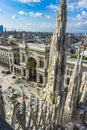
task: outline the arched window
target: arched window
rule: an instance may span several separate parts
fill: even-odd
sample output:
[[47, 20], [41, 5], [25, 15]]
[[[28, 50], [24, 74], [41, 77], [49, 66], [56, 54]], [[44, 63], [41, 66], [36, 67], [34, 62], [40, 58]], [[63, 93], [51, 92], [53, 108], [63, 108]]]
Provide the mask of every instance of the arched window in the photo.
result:
[[36, 81], [36, 64], [37, 66], [36, 61], [34, 58], [30, 57], [29, 60], [29, 80], [32, 81]]
[[66, 83], [68, 85], [69, 85], [70, 79], [68, 76]]

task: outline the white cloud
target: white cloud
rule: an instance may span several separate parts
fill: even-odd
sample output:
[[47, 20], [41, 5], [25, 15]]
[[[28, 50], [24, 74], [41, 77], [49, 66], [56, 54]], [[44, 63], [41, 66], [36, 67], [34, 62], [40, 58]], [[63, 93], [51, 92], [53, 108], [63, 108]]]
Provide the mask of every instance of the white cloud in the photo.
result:
[[[70, 24], [72, 23], [68, 23], [67, 26], [67, 31], [70, 32], [76, 33], [80, 32], [85, 33], [87, 29], [87, 21], [83, 22], [79, 21], [81, 22], [74, 23]], [[72, 27], [73, 27], [73, 28], [72, 29]]]
[[35, 12], [37, 13], [31, 12], [29, 12], [29, 15], [32, 17], [42, 17], [44, 15], [40, 12]]
[[16, 14], [12, 15], [12, 19], [16, 19], [18, 17], [15, 15]]
[[68, 10], [70, 11], [74, 11], [75, 7], [73, 4], [68, 4]]
[[82, 8], [87, 8], [87, 0], [81, 0], [78, 2], [78, 6]]
[[73, 11], [74, 15], [71, 14], [71, 18], [69, 13], [68, 19], [67, 28], [68, 32], [87, 32], [87, 0], [68, 0], [68, 11]]
[[52, 18], [48, 15], [49, 16], [45, 16], [45, 18], [49, 19]]
[[52, 18], [48, 15], [44, 15], [43, 13], [39, 12], [29, 12], [19, 11], [18, 14], [23, 15], [28, 15], [32, 17], [40, 17], [49, 19]]
[[83, 10], [80, 15], [79, 13], [77, 16], [77, 18], [82, 20], [83, 22], [85, 18], [86, 20], [87, 18], [87, 12]]
[[82, 16], [87, 17], [87, 12], [86, 11], [82, 11]]
[[77, 16], [78, 19], [81, 19], [81, 15], [79, 13]]
[[18, 14], [22, 15], [27, 14], [23, 11], [19, 11]]
[[56, 5], [51, 4], [48, 6], [46, 7], [49, 8], [56, 12], [58, 10], [58, 6]]
[[87, 9], [87, 0], [68, 0], [68, 5], [67, 3], [69, 11], [82, 11], [83, 9]]
[[29, 12], [28, 14], [32, 17], [40, 17], [50, 19], [50, 16], [48, 15], [44, 15], [43, 13], [39, 12], [33, 13], [35, 12]]
[[41, 3], [41, 0], [15, 0], [20, 2], [23, 3], [31, 4], [36, 3]]

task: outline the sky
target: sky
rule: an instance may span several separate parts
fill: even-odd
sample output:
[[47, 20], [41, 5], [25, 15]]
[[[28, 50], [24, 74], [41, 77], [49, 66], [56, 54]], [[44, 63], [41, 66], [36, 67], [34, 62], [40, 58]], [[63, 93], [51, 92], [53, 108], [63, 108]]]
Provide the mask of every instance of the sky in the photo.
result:
[[[50, 32], [55, 32], [56, 22], [56, 18], [58, 11], [60, 0], [0, 0], [0, 25], [3, 25], [7, 30], [11, 30], [15, 29], [18, 31], [33, 31]], [[86, 33], [87, 31], [87, 0], [67, 0], [67, 32], [72, 33]]]

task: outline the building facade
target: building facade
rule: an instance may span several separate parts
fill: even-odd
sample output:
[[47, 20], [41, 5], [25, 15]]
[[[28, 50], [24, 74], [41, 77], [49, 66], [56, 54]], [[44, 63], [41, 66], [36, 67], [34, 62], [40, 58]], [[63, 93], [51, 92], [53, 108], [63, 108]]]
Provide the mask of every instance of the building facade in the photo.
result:
[[25, 43], [23, 44], [24, 43], [20, 44], [19, 45], [20, 61], [21, 75], [25, 78], [30, 81], [32, 81], [36, 82], [39, 86], [43, 86], [44, 87], [46, 85], [47, 75], [48, 61], [49, 57], [49, 53], [50, 47], [43, 44], [39, 45], [38, 43], [31, 44], [33, 43]]
[[[6, 43], [0, 44], [0, 64], [4, 67], [9, 69], [13, 73], [21, 76], [27, 80], [31, 81], [36, 82], [38, 86], [42, 86], [44, 87], [46, 85], [47, 81], [48, 70], [49, 58], [50, 47], [51, 46], [42, 44], [34, 43], [21, 43], [17, 44], [9, 42], [10, 43]], [[76, 63], [76, 59], [68, 58], [67, 57], [66, 66], [65, 84], [68, 85], [69, 85], [70, 78], [72, 74], [74, 67]], [[83, 72], [86, 72], [87, 74], [87, 63], [83, 63]]]
[[49, 53], [50, 47], [43, 44], [39, 45], [38, 43], [21, 43], [17, 44], [13, 43], [7, 43], [5, 42], [4, 44], [0, 44], [0, 64], [4, 67], [8, 69], [15, 74], [19, 75], [25, 79], [31, 81], [36, 82], [38, 86], [43, 86], [43, 88], [46, 84], [47, 78], [47, 71], [48, 65]]
[[6, 43], [0, 44], [0, 63], [3, 67], [7, 68], [12, 72], [14, 72], [14, 68], [15, 64], [19, 64], [20, 59], [19, 54], [19, 50], [17, 45], [13, 43], [9, 43], [5, 42]]
[[[69, 85], [70, 79], [72, 75], [72, 73], [74, 69], [75, 65], [77, 61], [77, 59], [67, 58], [66, 63], [66, 69], [65, 82], [66, 85]], [[87, 75], [87, 62], [84, 62], [83, 60], [82, 69], [82, 75], [83, 77]]]

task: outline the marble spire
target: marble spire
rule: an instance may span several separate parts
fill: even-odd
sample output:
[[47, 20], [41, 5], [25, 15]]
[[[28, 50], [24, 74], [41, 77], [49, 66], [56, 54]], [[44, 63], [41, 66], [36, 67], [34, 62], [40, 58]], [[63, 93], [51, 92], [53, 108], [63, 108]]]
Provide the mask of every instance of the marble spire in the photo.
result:
[[63, 32], [62, 33], [65, 34], [66, 29], [67, 15], [67, 9], [66, 0], [61, 0], [61, 1], [58, 13], [56, 21], [56, 34], [57, 32], [60, 36], [61, 35], [61, 27], [63, 30], [62, 29]]
[[64, 82], [65, 66], [66, 59], [65, 55], [66, 45], [65, 41], [66, 43], [66, 27], [67, 11], [66, 0], [61, 0], [61, 3], [59, 8], [59, 12], [57, 17], [56, 28], [56, 40], [55, 44], [56, 50], [56, 55], [54, 56], [56, 56], [55, 60], [56, 58], [55, 63], [55, 74], [54, 89], [56, 86], [56, 91], [60, 94], [62, 89], [64, 86]]
[[67, 11], [66, 0], [61, 0], [60, 6], [58, 12], [58, 14], [56, 22], [56, 31], [53, 35], [53, 37], [50, 49], [49, 65], [48, 72], [48, 79], [47, 86], [45, 91], [48, 92], [46, 98], [47, 100], [51, 100], [50, 99], [54, 102], [56, 96], [61, 95], [62, 91], [64, 87], [64, 79], [65, 69], [66, 59], [65, 55], [66, 43], [66, 29], [67, 15]]

